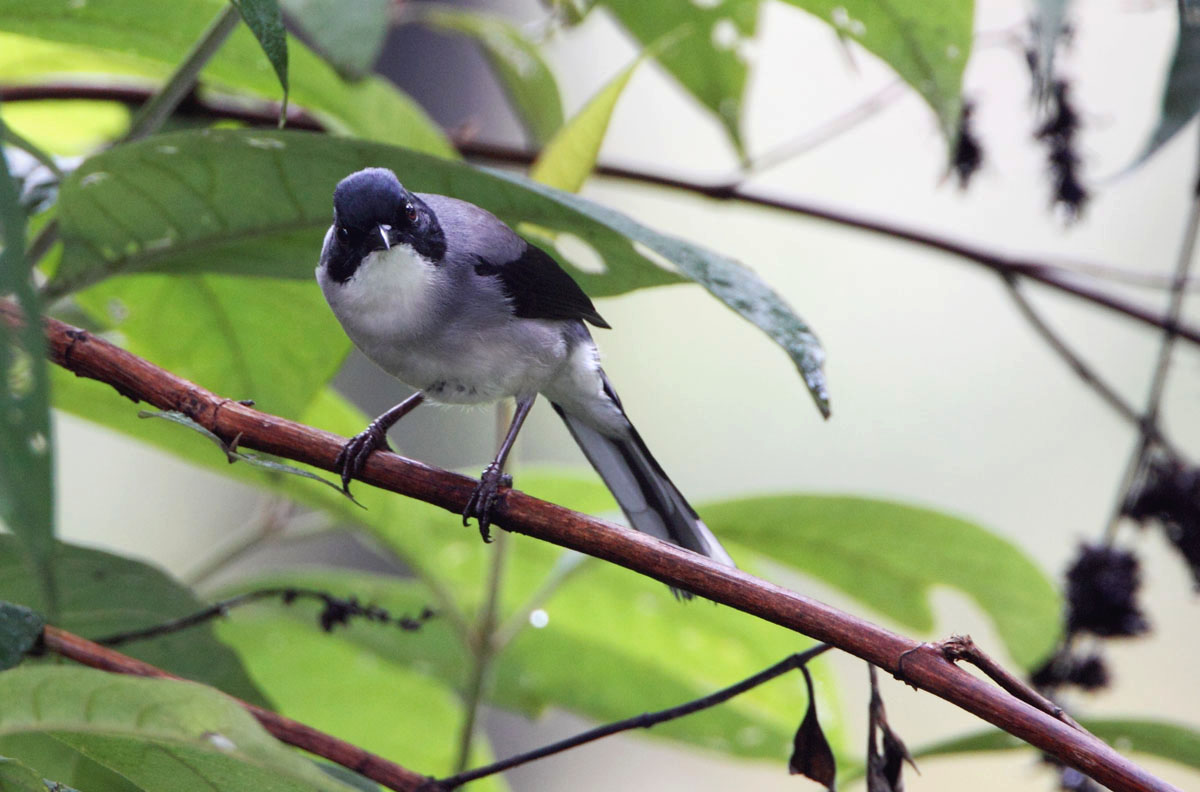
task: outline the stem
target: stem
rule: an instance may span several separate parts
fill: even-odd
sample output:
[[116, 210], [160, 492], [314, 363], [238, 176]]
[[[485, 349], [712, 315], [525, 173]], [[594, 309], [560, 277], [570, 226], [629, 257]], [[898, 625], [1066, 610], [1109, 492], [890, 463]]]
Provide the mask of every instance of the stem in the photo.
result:
[[833, 647], [827, 644], [820, 644], [803, 652], [791, 655], [778, 663], [735, 684], [681, 705], [650, 713], [645, 713], [620, 721], [595, 728], [555, 743], [467, 772], [461, 772], [436, 782], [442, 789], [453, 789], [466, 783], [618, 733], [638, 728], [647, 728], [713, 707], [774, 679], [789, 671], [803, 667], [810, 661]]
[[162, 87], [137, 113], [121, 142], [133, 142], [156, 132], [194, 87], [200, 73], [209, 60], [213, 57], [239, 23], [240, 15], [231, 2], [224, 7]]
[[466, 711], [460, 735], [458, 756], [455, 765], [455, 773], [461, 773], [468, 766], [477, 721], [489, 670], [497, 651], [494, 639], [497, 622], [498, 603], [509, 540], [506, 532], [499, 532], [493, 543], [494, 547], [488, 577], [486, 597], [480, 619], [471, 642], [474, 656], [474, 662], [465, 697]]
[[[38, 264], [54, 246], [58, 240], [58, 221], [56, 217], [47, 222], [30, 244], [26, 252], [30, 268], [35, 268]], [[43, 289], [43, 297], [46, 296]]]
[[1175, 458], [1183, 459], [1183, 454], [1168, 441], [1156, 424], [1146, 423], [1133, 407], [1089, 366], [1070, 347], [1040, 316], [1022, 292], [1020, 286], [1011, 278], [1004, 278], [1005, 284], [1011, 297], [1024, 317], [1054, 351], [1065, 361], [1068, 366], [1081, 380], [1095, 391], [1116, 413], [1144, 431]]
[[64, 174], [51, 155], [44, 151], [7, 124], [0, 124], [0, 131], [7, 142], [29, 154], [50, 171], [59, 182], [63, 179]]
[[1147, 429], [1157, 424], [1175, 342], [1178, 335], [1178, 321], [1182, 310], [1185, 289], [1200, 229], [1200, 181], [1194, 189], [1191, 209], [1185, 228], [1175, 269], [1162, 339], [1143, 414], [1139, 439], [1127, 465], [1118, 490], [1118, 497], [1104, 534], [1103, 543], [1110, 546], [1114, 540], [1129, 493], [1136, 482], [1155, 439]]

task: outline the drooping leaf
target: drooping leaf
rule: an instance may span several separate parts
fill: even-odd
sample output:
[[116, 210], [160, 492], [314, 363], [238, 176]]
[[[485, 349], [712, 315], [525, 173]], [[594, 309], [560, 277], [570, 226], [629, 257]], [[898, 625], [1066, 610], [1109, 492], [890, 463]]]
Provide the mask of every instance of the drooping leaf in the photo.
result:
[[288, 61], [287, 34], [278, 0], [230, 0], [254, 35], [275, 72], [283, 91], [281, 118], [286, 117], [286, 107], [289, 88], [288, 77]]
[[811, 677], [806, 667], [801, 667], [801, 672], [804, 677], [809, 697], [809, 702], [800, 725], [793, 739], [793, 748], [788, 763], [789, 773], [803, 775], [825, 786], [830, 792], [834, 789], [837, 772], [836, 763], [832, 749], [820, 725]]
[[514, 25], [494, 15], [460, 9], [449, 5], [425, 2], [406, 6], [403, 19], [411, 19], [433, 29], [468, 36], [478, 44], [508, 96], [511, 105], [533, 143], [538, 146], [544, 145], [562, 125], [564, 116], [557, 81], [535, 45]]
[[1037, 0], [1034, 4], [1033, 35], [1034, 70], [1033, 75], [1035, 96], [1042, 100], [1048, 99], [1050, 94], [1055, 72], [1055, 61], [1058, 48], [1067, 30], [1067, 12], [1071, 0]]
[[833, 27], [838, 35], [855, 41], [885, 62], [930, 105], [947, 140], [953, 142], [961, 108], [962, 76], [970, 54], [973, 40], [974, 0], [785, 0], [790, 4], [810, 12]]
[[[29, 602], [53, 615], [56, 595], [52, 559], [54, 539], [53, 444], [49, 414], [49, 383], [40, 323], [41, 303], [33, 287], [30, 262], [25, 257], [26, 219], [20, 207], [16, 185], [9, 172], [7, 160], [0, 150], [0, 295], [12, 295], [28, 320], [17, 328], [0, 321], [0, 512], [0, 522], [20, 539], [23, 550], [13, 549], [23, 564], [26, 557], [36, 572], [37, 592]], [[1, 121], [0, 140], [4, 137]]]
[[[605, 263], [604, 273], [575, 270], [574, 276], [592, 296], [606, 296], [680, 280], [655, 263], [659, 255], [773, 338], [796, 364], [822, 412], [829, 412], [821, 347], [813, 332], [769, 286], [737, 261], [652, 230], [615, 211], [513, 175], [481, 170], [397, 148], [303, 133], [224, 130], [163, 135], [141, 143], [119, 147], [87, 160], [63, 185], [60, 202], [64, 258], [49, 292], [60, 295], [115, 273], [148, 270], [227, 273], [310, 279], [320, 240], [330, 221], [330, 191], [345, 174], [370, 165], [391, 167], [410, 189], [453, 195], [483, 206], [516, 227], [524, 223], [589, 244]], [[570, 268], [571, 258], [559, 251], [561, 260]]]
[[[229, 0], [192, 0], [159, 4], [156, 0], [93, 0], [84, 4], [69, 0], [46, 0], [33, 4], [20, 0], [0, 0], [0, 30], [47, 41], [72, 45], [57, 63], [42, 62], [41, 72], [24, 71], [24, 77], [93, 71], [164, 78]], [[288, 40], [290, 101], [311, 111], [333, 131], [391, 143], [443, 156], [454, 156], [454, 151], [437, 126], [416, 103], [382, 78], [369, 78], [350, 84], [294, 37]], [[278, 98], [279, 80], [250, 30], [237, 29], [201, 74], [201, 84], [207, 90], [248, 95], [270, 100]]]
[[1180, 3], [1178, 35], [1175, 49], [1163, 89], [1159, 120], [1154, 131], [1131, 167], [1135, 167], [1146, 161], [1193, 119], [1200, 110], [1200, 15], [1190, 3]]
[[6, 703], [0, 714], [0, 735], [50, 734], [120, 774], [141, 789], [159, 792], [184, 792], [201, 788], [221, 789], [230, 792], [345, 792], [350, 788], [334, 780], [268, 735], [250, 714], [221, 693], [193, 683], [122, 676], [84, 668], [60, 666], [24, 667], [0, 674], [0, 699]]
[[369, 74], [376, 61], [383, 46], [388, 29], [391, 4], [388, 0], [357, 0], [349, 4], [342, 0], [281, 0], [289, 18], [301, 29], [317, 50], [340, 74], [349, 79], [360, 79]]
[[564, 126], [546, 144], [531, 167], [530, 178], [549, 186], [569, 192], [577, 192], [593, 170], [615, 106], [637, 67], [644, 59], [645, 53], [615, 76]]
[[0, 600], [0, 671], [14, 667], [22, 661], [27, 653], [38, 642], [45, 624], [44, 619], [36, 612], [28, 608], [9, 602]]
[[[55, 563], [63, 579], [72, 583], [60, 593], [61, 603], [54, 625], [91, 639], [150, 626], [195, 612], [204, 607], [187, 589], [147, 564], [97, 550], [59, 543], [55, 550]], [[121, 651], [181, 676], [211, 684], [235, 696], [266, 707], [270, 705], [247, 676], [235, 654], [215, 639], [211, 624], [204, 624], [150, 640], [128, 643]], [[36, 589], [35, 581], [22, 565], [12, 537], [0, 535], [0, 599], [16, 603], [29, 602]]]
[[[1129, 718], [1125, 719], [1086, 719], [1081, 722], [1084, 727], [1098, 737], [1111, 745], [1118, 745], [1123, 753], [1140, 753], [1165, 759], [1200, 771], [1200, 731], [1182, 724]], [[914, 752], [916, 757], [1031, 748], [1028, 744], [1001, 730], [988, 729], [928, 745]]]
[[935, 626], [928, 598], [932, 586], [948, 585], [968, 595], [990, 616], [1009, 653], [1022, 668], [1032, 668], [1054, 648], [1061, 628], [1062, 600], [1048, 577], [1013, 544], [967, 521], [927, 509], [866, 498], [812, 495], [750, 498], [706, 505], [699, 511], [716, 535], [825, 581], [869, 607], [914, 630], [929, 631]]
[[748, 73], [746, 44], [756, 35], [759, 0], [715, 0], [711, 2], [694, 2], [690, 0], [660, 0], [651, 4], [637, 0], [602, 0], [624, 28], [646, 48], [670, 34], [687, 36], [678, 44], [656, 55], [656, 59], [703, 105], [721, 122], [739, 155], [744, 153], [740, 127], [741, 114]]

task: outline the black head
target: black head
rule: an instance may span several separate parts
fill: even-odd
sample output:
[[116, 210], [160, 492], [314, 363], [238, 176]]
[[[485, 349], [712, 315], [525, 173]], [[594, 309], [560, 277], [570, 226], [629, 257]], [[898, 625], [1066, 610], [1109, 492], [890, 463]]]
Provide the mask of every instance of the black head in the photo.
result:
[[346, 176], [334, 190], [334, 229], [323, 262], [334, 281], [345, 282], [354, 274], [364, 257], [372, 252], [400, 245], [409, 245], [422, 256], [439, 263], [446, 252], [445, 236], [433, 211], [419, 198], [405, 189], [392, 171], [381, 168], [369, 168]]

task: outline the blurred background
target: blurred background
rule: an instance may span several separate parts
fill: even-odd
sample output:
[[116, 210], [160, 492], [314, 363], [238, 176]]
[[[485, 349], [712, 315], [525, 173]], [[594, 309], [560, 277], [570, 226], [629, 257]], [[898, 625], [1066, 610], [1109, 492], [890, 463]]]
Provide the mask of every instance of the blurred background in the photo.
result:
[[[598, 301], [613, 330], [596, 333], [607, 371], [644, 438], [680, 488], [698, 505], [735, 495], [783, 492], [844, 493], [904, 500], [968, 518], [1017, 543], [1057, 581], [1081, 542], [1098, 540], [1116, 504], [1118, 485], [1138, 435], [1075, 377], [1022, 318], [998, 277], [965, 259], [795, 215], [597, 177], [582, 192], [655, 228], [738, 258], [774, 286], [815, 330], [826, 348], [833, 416], [823, 422], [789, 361], [754, 329], [695, 286], [675, 286]], [[841, 43], [826, 24], [777, 2], [764, 4], [743, 128], [751, 158], [803, 140], [875, 97], [870, 116], [801, 153], [752, 173], [746, 183], [758, 192], [803, 200], [1048, 263], [1090, 262], [1142, 273], [1167, 275], [1174, 266], [1196, 176], [1196, 128], [1191, 125], [1143, 166], [1130, 170], [1155, 125], [1177, 26], [1176, 4], [1149, 0], [1101, 0], [1075, 5], [1070, 42], [1058, 64], [1082, 117], [1078, 150], [1094, 194], [1078, 221], [1068, 224], [1052, 205], [1044, 148], [1035, 145], [1024, 51], [1029, 6], [1008, 0], [979, 0], [974, 16], [978, 42], [967, 66], [964, 95], [975, 103], [974, 128], [986, 155], [983, 167], [966, 191], [946, 176], [946, 148], [929, 107], [868, 52]], [[62, 538], [151, 560], [186, 580], [242, 537], [274, 504], [261, 492], [59, 413], [58, 500]], [[1158, 532], [1124, 526], [1119, 537], [1143, 558], [1143, 606], [1154, 626], [1151, 635], [1107, 647], [1115, 684], [1103, 693], [1074, 699], [1088, 715], [1151, 714], [1196, 725], [1197, 604], [1189, 572]], [[785, 775], [784, 764], [741, 763], [642, 737], [619, 737], [508, 774], [513, 789], [792, 789], [812, 785]], [[718, 125], [652, 61], [639, 68], [617, 107], [600, 160], [707, 183], [736, 174], [739, 159]], [[522, 132], [484, 58], [468, 40], [406, 25], [390, 32], [378, 69], [421, 102], [440, 125], [472, 140], [524, 145]], [[1144, 400], [1160, 338], [1153, 329], [1033, 285], [1026, 292], [1055, 328], [1136, 406]], [[572, 30], [548, 37], [543, 49], [561, 85], [568, 118], [640, 51], [601, 10]], [[476, 474], [494, 453], [495, 412], [425, 409], [403, 420], [392, 433], [393, 444], [407, 456]], [[1049, 789], [1054, 781], [1029, 752], [926, 760], [909, 789]], [[885, 681], [892, 723], [912, 746], [976, 727], [971, 717], [931, 696]], [[1200, 425], [1200, 353], [1183, 343], [1177, 349], [1164, 406], [1165, 427], [1184, 449], [1195, 449]], [[546, 463], [586, 470], [586, 463], [552, 411], [542, 401], [521, 435], [516, 467]], [[535, 722], [493, 710], [485, 722], [498, 756], [525, 749], [587, 725], [561, 712]], [[379, 562], [352, 540], [324, 538], [262, 549], [241, 562], [258, 567], [316, 560], [378, 568]], [[355, 352], [339, 375], [338, 386], [367, 413], [378, 414], [407, 391]], [[927, 638], [965, 632], [1003, 656], [987, 620], [962, 596], [942, 590], [935, 596], [937, 627]], [[853, 744], [865, 730], [865, 668], [847, 658], [834, 659]], [[478, 3], [537, 34], [547, 11], [534, 0]], [[1148, 767], [1182, 788], [1198, 788], [1200, 775], [1170, 763], [1146, 760]], [[799, 590], [854, 610], [854, 602], [803, 577], [791, 581]], [[1165, 311], [1166, 291], [1113, 285], [1141, 304]], [[18, 129], [39, 111], [30, 105], [5, 107], [5, 118]]]

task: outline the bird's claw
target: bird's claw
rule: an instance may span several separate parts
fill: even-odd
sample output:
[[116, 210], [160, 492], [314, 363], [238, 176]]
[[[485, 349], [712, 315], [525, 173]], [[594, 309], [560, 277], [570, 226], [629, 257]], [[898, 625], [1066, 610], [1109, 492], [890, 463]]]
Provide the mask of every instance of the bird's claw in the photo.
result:
[[492, 541], [490, 532], [491, 514], [500, 496], [500, 488], [511, 488], [513, 480], [511, 475], [503, 473], [501, 467], [492, 462], [484, 471], [479, 484], [473, 492], [463, 512], [463, 526], [468, 525], [470, 518], [476, 517], [481, 537], [486, 544]]
[[370, 454], [379, 449], [393, 451], [386, 438], [386, 433], [376, 422], [372, 422], [361, 432], [345, 443], [335, 461], [335, 468], [340, 474], [343, 491], [348, 495], [350, 481], [361, 473]]

